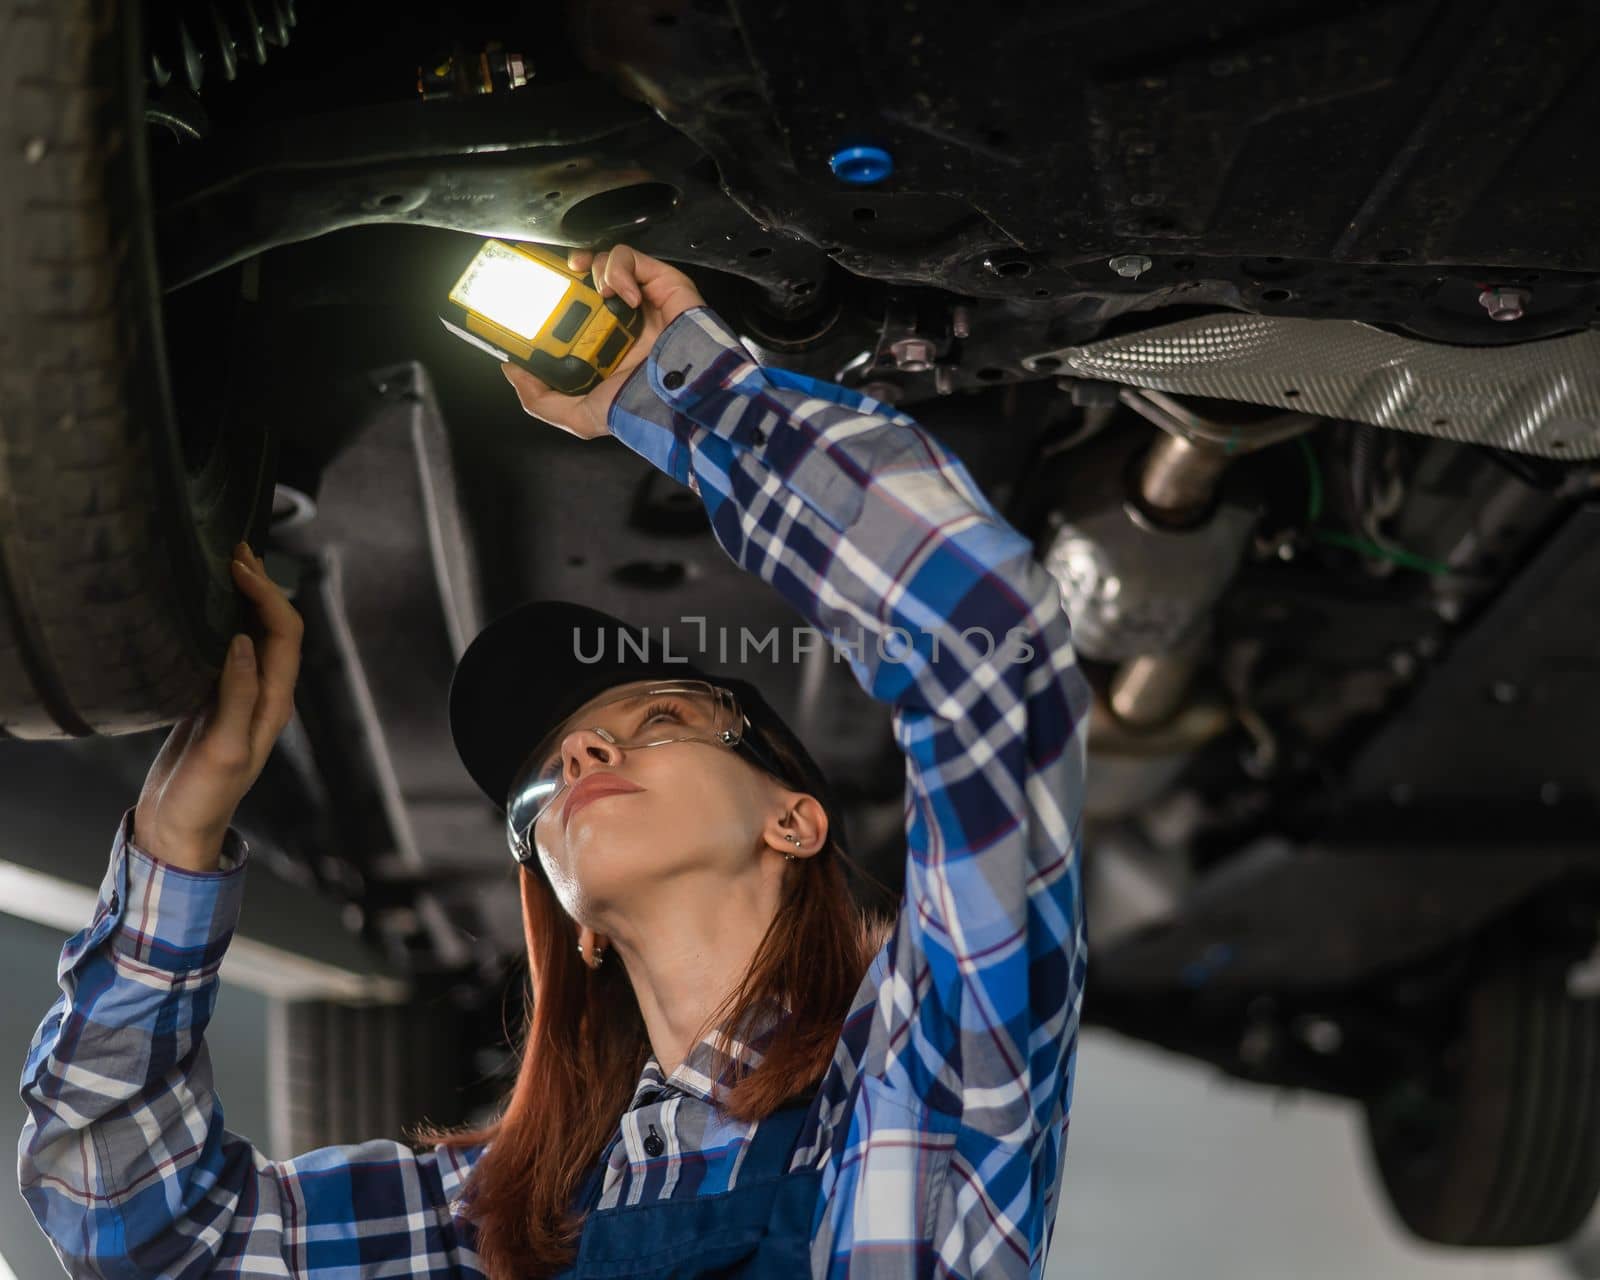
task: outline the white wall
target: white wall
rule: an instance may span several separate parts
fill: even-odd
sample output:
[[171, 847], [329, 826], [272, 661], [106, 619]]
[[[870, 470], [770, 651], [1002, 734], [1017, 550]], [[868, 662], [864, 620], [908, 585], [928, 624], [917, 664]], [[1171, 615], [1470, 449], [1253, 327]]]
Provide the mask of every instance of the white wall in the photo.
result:
[[[5, 1095], [0, 1095], [0, 1151], [12, 1154], [0, 1162], [10, 1172], [0, 1177], [0, 1280], [11, 1280], [6, 1267], [22, 1280], [44, 1280], [65, 1275], [48, 1241], [38, 1227], [19, 1191], [14, 1153], [27, 1112], [17, 1093], [31, 1038], [58, 993], [55, 976], [59, 951], [69, 934], [0, 912], [0, 971], [6, 990], [0, 1001], [0, 1078], [9, 1081]], [[268, 1000], [255, 991], [224, 983], [206, 1036], [228, 1128], [263, 1142], [267, 1131], [267, 1092], [266, 1049]]]
[[1082, 1037], [1059, 1215], [1046, 1273], [1048, 1280], [1413, 1280], [1571, 1280], [1553, 1250], [1449, 1251], [1415, 1243], [1391, 1221], [1381, 1193], [1367, 1171], [1357, 1109], [1310, 1093], [1285, 1096], [1232, 1080], [1207, 1067], [1095, 1029]]

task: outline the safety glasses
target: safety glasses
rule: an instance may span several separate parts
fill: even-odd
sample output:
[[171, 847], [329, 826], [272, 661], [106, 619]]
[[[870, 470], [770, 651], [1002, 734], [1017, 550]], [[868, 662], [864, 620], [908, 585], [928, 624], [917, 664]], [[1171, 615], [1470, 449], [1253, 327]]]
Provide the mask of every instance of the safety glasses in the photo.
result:
[[561, 800], [569, 786], [567, 762], [560, 751], [565, 737], [579, 727], [589, 728], [607, 742], [628, 751], [682, 742], [700, 742], [742, 750], [760, 767], [783, 780], [783, 774], [767, 752], [757, 746], [751, 726], [732, 691], [703, 681], [687, 680], [657, 684], [611, 696], [553, 729], [527, 758], [509, 788], [506, 810], [508, 844], [514, 859], [523, 866], [535, 860], [534, 827]]

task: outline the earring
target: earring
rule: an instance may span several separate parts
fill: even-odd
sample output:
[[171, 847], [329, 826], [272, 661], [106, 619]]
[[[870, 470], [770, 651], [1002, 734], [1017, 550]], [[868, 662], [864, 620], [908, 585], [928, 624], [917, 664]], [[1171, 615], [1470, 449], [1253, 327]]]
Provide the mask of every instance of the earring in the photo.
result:
[[[800, 842], [796, 836], [791, 833], [785, 833], [785, 838], [799, 848]], [[785, 861], [794, 861], [794, 854], [785, 854]]]
[[577, 945], [578, 952], [588, 966], [597, 969], [603, 962], [605, 955], [604, 950], [598, 946], [595, 951], [593, 964], [591, 964], [588, 957], [585, 953], [581, 940]]

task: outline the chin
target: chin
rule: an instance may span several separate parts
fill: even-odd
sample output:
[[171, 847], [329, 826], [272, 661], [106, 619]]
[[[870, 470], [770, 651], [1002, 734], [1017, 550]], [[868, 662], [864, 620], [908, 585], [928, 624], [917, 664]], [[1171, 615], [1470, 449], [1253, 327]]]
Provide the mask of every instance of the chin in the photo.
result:
[[585, 812], [576, 818], [565, 851], [565, 866], [572, 881], [589, 892], [617, 880], [637, 882], [642, 868], [659, 865], [661, 846], [659, 840], [654, 840], [634, 822], [585, 821], [591, 816]]

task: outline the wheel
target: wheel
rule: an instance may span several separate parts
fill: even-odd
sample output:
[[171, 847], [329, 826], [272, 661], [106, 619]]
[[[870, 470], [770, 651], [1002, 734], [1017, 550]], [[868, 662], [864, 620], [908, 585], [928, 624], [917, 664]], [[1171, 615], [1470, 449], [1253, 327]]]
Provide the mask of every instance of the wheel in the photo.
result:
[[1578, 1230], [1600, 1194], [1600, 1001], [1572, 999], [1565, 990], [1565, 969], [1525, 946], [1520, 953], [1504, 950], [1466, 998], [1459, 1038], [1429, 1079], [1400, 1082], [1365, 1104], [1369, 1145], [1379, 1177], [1399, 1218], [1417, 1237], [1440, 1244], [1493, 1247], [1537, 1246], [1562, 1242]]
[[0, 0], [0, 736], [46, 738], [136, 732], [169, 723], [202, 703], [216, 680], [229, 636], [245, 625], [241, 601], [227, 569], [233, 543], [263, 535], [270, 512], [273, 444], [265, 427], [211, 421], [179, 432], [169, 391], [149, 192], [139, 12], [116, 0]]

